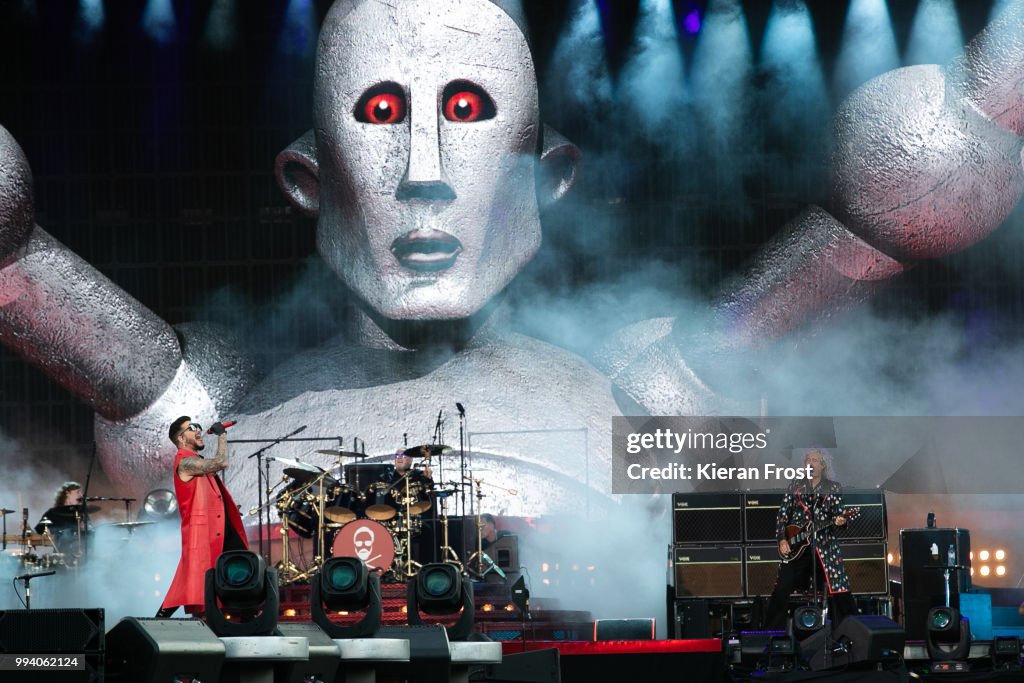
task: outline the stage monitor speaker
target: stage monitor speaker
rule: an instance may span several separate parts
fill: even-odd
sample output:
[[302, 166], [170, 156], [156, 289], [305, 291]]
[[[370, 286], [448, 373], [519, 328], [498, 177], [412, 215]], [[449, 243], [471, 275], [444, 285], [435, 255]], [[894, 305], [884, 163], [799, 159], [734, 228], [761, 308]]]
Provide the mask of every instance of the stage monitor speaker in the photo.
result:
[[774, 542], [776, 538], [776, 523], [778, 511], [784, 497], [784, 493], [779, 491], [756, 491], [746, 493], [744, 513], [746, 531], [745, 536], [747, 542], [754, 543]]
[[88, 683], [101, 683], [104, 679], [104, 653], [105, 643], [104, 612], [102, 608], [68, 608], [58, 609], [0, 610], [0, 654], [25, 654], [78, 655], [84, 657], [84, 669], [62, 672], [5, 671], [0, 676], [4, 683], [46, 680]]
[[695, 597], [743, 597], [742, 564], [742, 554], [740, 546], [715, 547], [687, 546], [677, 546], [673, 548], [675, 572], [676, 598]]
[[597, 619], [594, 623], [593, 641], [598, 642], [631, 640], [655, 640], [655, 618], [628, 618], [626, 619]]
[[855, 595], [886, 595], [889, 589], [888, 576], [887, 547], [886, 543], [840, 543], [840, 548], [847, 574], [849, 578], [851, 590]]
[[675, 600], [673, 606], [672, 632], [671, 637], [675, 639], [705, 639], [711, 637], [711, 624], [708, 600], [702, 599], [686, 599], [684, 600]]
[[970, 534], [968, 529], [945, 528], [921, 529], [901, 529], [900, 534], [900, 546], [903, 600], [903, 622], [908, 638], [912, 640], [924, 640], [926, 635], [926, 622], [928, 611], [933, 607], [945, 605], [945, 593], [946, 587], [945, 572], [948, 561], [949, 548], [952, 547], [956, 567], [951, 570], [950, 589], [950, 606], [960, 609], [960, 594], [970, 590]]
[[675, 544], [714, 544], [741, 543], [743, 536], [742, 493], [678, 493], [673, 495], [673, 535]]
[[311, 681], [335, 681], [340, 664], [337, 645], [315, 622], [282, 622], [277, 625], [277, 634], [287, 637], [299, 637], [306, 638], [308, 642], [308, 656], [306, 660], [282, 662], [275, 665], [274, 683], [307, 683]]
[[771, 594], [775, 586], [780, 560], [776, 543], [769, 545], [752, 545], [744, 548], [745, 560], [745, 575], [746, 597], [767, 596]]
[[879, 489], [862, 490], [850, 489], [843, 489], [843, 503], [845, 508], [856, 507], [860, 508], [860, 514], [855, 518], [849, 521], [845, 528], [837, 533], [843, 542], [862, 540], [866, 541], [870, 540], [883, 541], [887, 540], [887, 521], [884, 492]]
[[225, 654], [225, 645], [202, 621], [190, 619], [162, 619], [125, 617], [107, 633], [107, 674], [109, 680], [137, 683], [158, 683], [180, 680], [219, 681]]
[[104, 652], [104, 612], [103, 608], [81, 609], [60, 609], [0, 610], [0, 653], [72, 653], [84, 654]]
[[826, 657], [825, 630], [820, 630], [801, 643], [801, 655], [808, 660], [811, 669], [818, 670], [829, 668], [863, 665], [873, 666], [879, 663], [898, 663], [903, 655], [906, 635], [902, 627], [887, 617], [871, 615], [850, 615], [831, 630], [831, 658]]

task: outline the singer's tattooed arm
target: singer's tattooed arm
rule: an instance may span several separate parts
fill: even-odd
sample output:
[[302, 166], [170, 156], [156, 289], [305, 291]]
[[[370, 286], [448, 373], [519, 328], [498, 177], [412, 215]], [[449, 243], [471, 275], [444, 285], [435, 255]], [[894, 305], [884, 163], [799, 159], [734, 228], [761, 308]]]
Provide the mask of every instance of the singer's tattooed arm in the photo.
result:
[[180, 461], [177, 470], [178, 476], [184, 481], [188, 481], [194, 477], [216, 473], [225, 469], [228, 463], [227, 434], [220, 434], [218, 438], [218, 444], [215, 456], [211, 459], [205, 459], [197, 456], [184, 458]]

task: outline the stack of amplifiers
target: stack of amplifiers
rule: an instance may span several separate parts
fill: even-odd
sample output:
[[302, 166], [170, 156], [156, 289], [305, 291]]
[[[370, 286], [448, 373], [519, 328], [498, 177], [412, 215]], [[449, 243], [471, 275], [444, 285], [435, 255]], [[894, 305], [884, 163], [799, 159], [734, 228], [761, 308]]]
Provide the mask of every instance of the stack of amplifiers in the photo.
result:
[[[779, 561], [775, 532], [776, 517], [784, 496], [784, 491], [758, 491], [745, 493], [688, 493], [673, 495], [673, 555], [676, 598], [756, 597], [769, 595], [774, 587]], [[887, 533], [884, 494], [881, 490], [844, 490], [844, 506], [861, 508], [861, 514], [839, 533], [840, 546], [853, 593], [865, 595], [883, 595], [888, 593]]]

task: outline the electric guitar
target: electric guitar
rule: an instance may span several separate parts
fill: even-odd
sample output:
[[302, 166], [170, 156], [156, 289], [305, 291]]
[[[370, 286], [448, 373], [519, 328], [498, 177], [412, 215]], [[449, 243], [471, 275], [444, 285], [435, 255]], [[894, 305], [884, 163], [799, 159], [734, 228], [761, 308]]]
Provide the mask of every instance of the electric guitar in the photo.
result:
[[[810, 537], [817, 532], [835, 526], [835, 519], [819, 529], [813, 529], [813, 521], [803, 526], [795, 525], [787, 525], [785, 533], [791, 551], [787, 554], [779, 553], [782, 562], [789, 562], [798, 558], [809, 544]], [[850, 507], [843, 510], [839, 515], [849, 521], [857, 518], [861, 513], [861, 507]]]

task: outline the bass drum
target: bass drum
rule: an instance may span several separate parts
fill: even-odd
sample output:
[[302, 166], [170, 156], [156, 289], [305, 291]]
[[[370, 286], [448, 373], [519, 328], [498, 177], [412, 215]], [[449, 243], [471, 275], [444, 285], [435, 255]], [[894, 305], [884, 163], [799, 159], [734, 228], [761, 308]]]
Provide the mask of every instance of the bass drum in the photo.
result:
[[393, 536], [383, 524], [369, 519], [359, 519], [344, 526], [337, 534], [332, 545], [332, 557], [356, 557], [362, 560], [369, 570], [385, 572], [390, 570], [395, 556], [395, 544]]
[[299, 536], [309, 539], [316, 535], [319, 523], [319, 515], [317, 509], [315, 496], [308, 486], [297, 481], [292, 481], [277, 495], [276, 504], [280, 517], [287, 520], [288, 526]]

